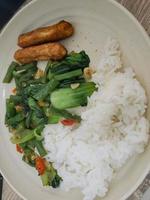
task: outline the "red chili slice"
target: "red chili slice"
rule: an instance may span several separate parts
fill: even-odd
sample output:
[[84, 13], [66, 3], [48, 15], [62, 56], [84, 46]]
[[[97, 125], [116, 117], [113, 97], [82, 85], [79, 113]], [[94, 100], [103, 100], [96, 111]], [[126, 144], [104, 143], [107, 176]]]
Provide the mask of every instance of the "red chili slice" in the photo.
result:
[[77, 122], [73, 119], [66, 119], [59, 121], [65, 126], [71, 126], [75, 124]]
[[45, 159], [42, 158], [42, 157], [38, 157], [35, 159], [36, 163], [36, 168], [38, 172], [40, 175], [44, 174], [44, 173], [46, 169], [45, 163]]
[[16, 144], [16, 148], [17, 152], [18, 152], [22, 154], [23, 153], [23, 149], [18, 145], [20, 144]]

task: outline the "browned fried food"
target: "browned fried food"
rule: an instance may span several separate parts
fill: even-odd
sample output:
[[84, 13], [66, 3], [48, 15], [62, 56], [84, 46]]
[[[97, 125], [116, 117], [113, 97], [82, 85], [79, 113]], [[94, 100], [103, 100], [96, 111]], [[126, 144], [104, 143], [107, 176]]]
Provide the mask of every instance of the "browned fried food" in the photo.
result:
[[61, 21], [58, 23], [50, 26], [44, 27], [39, 28], [27, 33], [25, 33], [19, 36], [18, 41], [18, 45], [21, 47], [27, 47], [31, 46], [48, 42], [52, 42], [67, 38], [68, 37], [69, 37], [74, 33], [74, 29], [72, 25], [69, 22], [65, 21]]
[[67, 51], [64, 46], [59, 43], [49, 43], [45, 44], [36, 46], [29, 47], [22, 49], [17, 50], [14, 55], [14, 58], [18, 61], [23, 64], [33, 62], [31, 61], [48, 60], [50, 59], [55, 60], [59, 60], [66, 56], [67, 52]]

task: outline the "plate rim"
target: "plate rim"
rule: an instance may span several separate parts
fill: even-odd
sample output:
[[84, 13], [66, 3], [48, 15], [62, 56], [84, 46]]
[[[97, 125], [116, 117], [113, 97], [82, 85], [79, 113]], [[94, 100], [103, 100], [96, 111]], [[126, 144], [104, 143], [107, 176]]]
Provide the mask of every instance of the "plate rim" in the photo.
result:
[[[150, 38], [148, 34], [142, 25], [132, 13], [126, 8], [118, 2], [116, 1], [118, 0], [106, 0], [110, 3], [119, 9], [127, 15], [130, 19], [134, 23], [145, 39], [147, 43], [149, 46], [150, 48]], [[136, 183], [129, 191], [122, 195], [120, 200], [125, 200], [133, 194], [138, 188], [142, 183], [146, 177], [147, 175], [150, 171], [150, 162], [149, 164], [143, 173], [144, 174], [141, 174], [137, 182]], [[40, 0], [30, 0], [30, 2], [27, 2], [23, 3], [19, 9], [11, 18], [5, 25], [2, 29], [0, 33], [0, 36], [1, 38], [9, 26], [13, 21], [14, 19], [18, 17], [19, 14], [36, 2]], [[15, 193], [24, 200], [29, 200], [21, 194], [13, 184], [11, 184], [11, 183], [5, 174], [1, 169], [1, 165], [0, 168], [0, 172], [4, 178], [5, 180]]]

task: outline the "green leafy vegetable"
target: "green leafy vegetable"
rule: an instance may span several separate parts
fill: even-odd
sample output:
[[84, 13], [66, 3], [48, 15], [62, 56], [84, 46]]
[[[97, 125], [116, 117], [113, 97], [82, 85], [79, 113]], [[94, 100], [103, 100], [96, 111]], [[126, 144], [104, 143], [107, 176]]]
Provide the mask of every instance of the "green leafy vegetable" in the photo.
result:
[[15, 105], [10, 99], [6, 99], [6, 109], [5, 122], [7, 124], [9, 119], [15, 116], [16, 114]]
[[41, 174], [41, 178], [43, 186], [49, 186], [50, 184], [50, 179], [51, 173], [50, 172], [46, 170], [42, 176]]
[[54, 178], [55, 179], [53, 179], [51, 184], [53, 188], [55, 188], [59, 187], [60, 183], [62, 180], [62, 179], [57, 173]]
[[65, 118], [66, 119], [73, 119], [79, 122], [81, 121], [81, 120], [80, 116], [76, 115], [73, 115], [69, 112], [65, 110], [59, 110], [51, 106], [51, 107], [46, 109], [45, 112], [48, 118], [48, 123], [50, 124], [54, 124], [58, 123], [61, 119]]
[[17, 105], [22, 103], [22, 97], [19, 95], [10, 95], [10, 101], [13, 102], [14, 105]]
[[25, 148], [24, 150], [24, 154], [22, 158], [22, 160], [32, 167], [35, 167], [35, 158], [34, 160], [35, 156], [36, 156], [34, 151], [28, 148]]
[[53, 64], [51, 64], [51, 70], [50, 68], [51, 73], [58, 74], [66, 73], [66, 72], [78, 69], [82, 69], [89, 66], [90, 60], [88, 56], [85, 52], [86, 51], [80, 51], [82, 52], [78, 53], [73, 52], [68, 55], [65, 59], [60, 62], [53, 62]]
[[7, 120], [7, 125], [15, 128], [18, 124], [20, 122], [24, 120], [25, 118], [25, 116], [23, 112], [16, 114], [15, 116], [11, 117], [8, 119]]
[[76, 78], [68, 79], [64, 80], [60, 82], [59, 87], [60, 88], [70, 87], [71, 84], [78, 83], [85, 83], [85, 78], [81, 77], [81, 78], [74, 77]]
[[38, 93], [33, 96], [36, 100], [44, 100], [49, 94], [50, 96], [50, 94], [59, 84], [59, 82], [55, 79], [53, 79], [46, 84], [44, 86]]
[[43, 157], [46, 155], [47, 155], [47, 153], [44, 147], [42, 142], [37, 140], [35, 140], [35, 145], [37, 149], [40, 156]]
[[15, 67], [16, 71], [26, 71], [35, 67], [37, 67], [37, 62], [35, 61], [36, 62], [32, 62], [27, 64], [19, 65], [19, 63], [17, 67], [16, 65], [16, 69]]
[[41, 179], [43, 184], [43, 186], [49, 186], [47, 185], [54, 187], [52, 188], [56, 188], [59, 187], [60, 183], [62, 180], [62, 179], [57, 173], [57, 172], [53, 167], [51, 163], [48, 163], [47, 169], [43, 175], [41, 175]]
[[28, 103], [29, 107], [32, 111], [32, 113], [30, 113], [29, 119], [31, 123], [32, 127], [36, 128], [38, 126], [41, 124], [46, 124], [47, 122], [47, 118], [44, 112], [38, 105], [36, 101], [31, 97], [28, 98]]
[[55, 75], [55, 79], [59, 81], [67, 79], [70, 79], [76, 77], [81, 77], [79, 76], [83, 75], [83, 73], [81, 69], [76, 69], [78, 70], [74, 70], [63, 74]]
[[26, 127], [29, 128], [30, 128], [32, 115], [32, 111], [29, 111], [26, 116], [25, 123]]
[[45, 126], [44, 127], [44, 123], [39, 125], [38, 124], [37, 128], [34, 129], [34, 134], [37, 141], [39, 141], [43, 140], [43, 137], [42, 132]]
[[31, 79], [33, 79], [34, 76], [37, 71], [38, 67], [37, 69], [37, 66], [36, 62], [34, 62], [32, 63], [16, 67], [16, 70], [13, 70], [13, 76], [15, 80], [17, 88], [20, 89], [23, 87], [25, 87]]
[[13, 135], [10, 140], [12, 140], [10, 141], [14, 144], [17, 144], [24, 143], [34, 138], [35, 137], [34, 132], [34, 130], [26, 129], [23, 131], [19, 134], [20, 133], [14, 134]]
[[85, 105], [87, 102], [87, 97], [91, 96], [92, 94], [96, 89], [95, 83], [91, 82], [87, 82], [87, 83], [80, 84], [80, 86], [79, 87], [75, 89], [67, 88], [63, 88], [56, 90], [53, 92], [52, 93], [50, 99], [53, 106], [54, 107], [58, 109], [65, 109], [74, 107], [81, 106]]

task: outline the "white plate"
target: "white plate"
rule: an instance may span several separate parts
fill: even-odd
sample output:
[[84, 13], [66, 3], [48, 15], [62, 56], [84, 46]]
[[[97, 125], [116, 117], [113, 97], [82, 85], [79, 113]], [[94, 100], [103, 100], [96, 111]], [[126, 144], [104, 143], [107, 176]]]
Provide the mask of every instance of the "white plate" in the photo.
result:
[[[146, 90], [150, 101], [150, 40], [143, 29], [134, 18], [125, 9], [115, 2], [110, 0], [43, 0], [36, 0], [31, 3], [18, 12], [8, 24], [3, 31], [0, 37], [0, 52], [1, 58], [0, 67], [1, 71], [0, 78], [1, 83], [9, 64], [12, 61], [14, 52], [17, 47], [17, 38], [19, 34], [37, 27], [57, 22], [61, 19], [69, 20], [74, 25], [76, 32], [73, 37], [63, 42], [69, 50], [86, 50], [92, 61], [91, 65], [98, 64], [99, 60], [100, 51], [104, 44], [108, 36], [116, 37], [120, 42], [124, 55], [124, 61], [135, 69], [136, 73]], [[13, 85], [5, 86], [1, 84], [0, 103], [1, 108], [0, 113], [1, 120], [0, 125], [1, 130], [0, 139], [0, 166], [2, 173], [9, 183], [17, 193], [25, 199], [32, 200], [79, 200], [83, 198], [81, 194], [77, 189], [67, 193], [61, 191], [48, 188], [43, 188], [36, 172], [21, 161], [21, 157], [16, 153], [15, 148], [9, 141], [9, 133], [4, 124], [5, 104], [5, 99]], [[122, 200], [127, 198], [138, 186], [142, 181], [150, 169], [149, 154], [150, 156], [150, 144], [145, 152], [141, 155], [131, 160], [118, 174], [111, 184], [109, 194], [103, 199], [108, 200]], [[150, 119], [150, 108], [149, 106], [148, 115]]]

